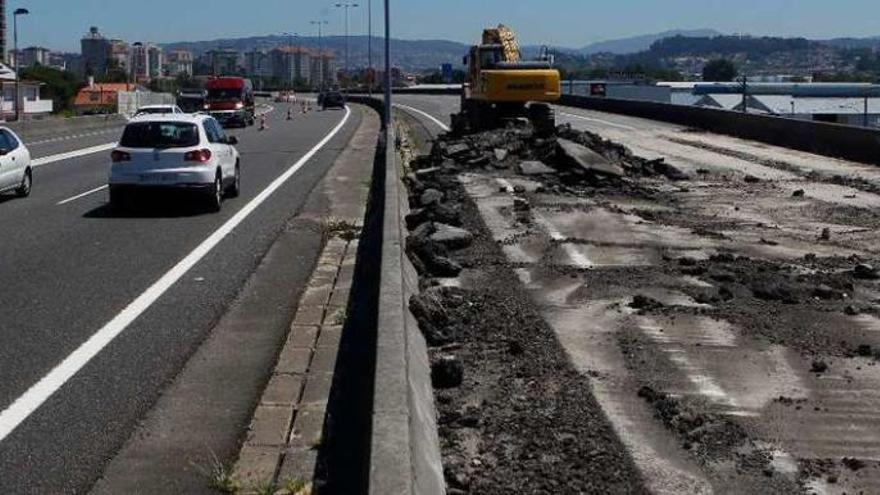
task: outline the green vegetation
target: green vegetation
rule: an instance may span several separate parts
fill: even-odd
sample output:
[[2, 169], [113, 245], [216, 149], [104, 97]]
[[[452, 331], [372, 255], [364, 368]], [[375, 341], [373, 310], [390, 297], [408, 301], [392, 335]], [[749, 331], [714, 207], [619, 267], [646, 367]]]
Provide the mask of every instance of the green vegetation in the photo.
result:
[[714, 59], [707, 63], [703, 69], [702, 80], [708, 82], [728, 82], [733, 81], [736, 77], [738, 72], [736, 66], [732, 61], [725, 59]]
[[71, 111], [73, 100], [84, 82], [71, 72], [63, 71], [49, 67], [37, 65], [23, 69], [21, 75], [22, 79], [41, 82], [45, 84], [42, 94], [44, 98], [53, 100], [55, 111], [61, 113]]

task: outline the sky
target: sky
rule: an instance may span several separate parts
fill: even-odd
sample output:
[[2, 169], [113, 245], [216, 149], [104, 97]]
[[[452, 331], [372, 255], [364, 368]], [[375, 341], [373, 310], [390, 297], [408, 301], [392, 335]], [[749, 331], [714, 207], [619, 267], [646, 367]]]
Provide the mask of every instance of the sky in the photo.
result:
[[[680, 29], [713, 28], [725, 33], [822, 38], [844, 36], [880, 36], [880, 6], [876, 0], [472, 0], [391, 0], [393, 37], [408, 39], [446, 39], [470, 43], [476, 41], [483, 27], [503, 22], [518, 31], [522, 44], [544, 44], [553, 46], [580, 47], [595, 41]], [[327, 20], [326, 34], [344, 33], [344, 14], [333, 6], [337, 0], [7, 0], [7, 12], [19, 7], [30, 9], [31, 15], [19, 19], [19, 46], [41, 45], [56, 50], [79, 51], [79, 39], [94, 24], [107, 36], [132, 41], [162, 42], [203, 40], [294, 32], [304, 35], [316, 34], [310, 20]], [[362, 5], [350, 11], [350, 33], [365, 34], [367, 25], [366, 0], [356, 0]], [[383, 27], [383, 0], [373, 0], [374, 34], [379, 35]]]

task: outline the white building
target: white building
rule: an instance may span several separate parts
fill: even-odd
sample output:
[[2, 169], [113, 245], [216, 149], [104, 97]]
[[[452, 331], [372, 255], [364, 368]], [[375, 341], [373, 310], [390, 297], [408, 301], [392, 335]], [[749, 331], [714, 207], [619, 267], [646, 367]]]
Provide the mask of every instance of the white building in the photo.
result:
[[[20, 81], [22, 109], [23, 115], [47, 114], [53, 112], [53, 100], [41, 100], [41, 88], [44, 84], [39, 82], [22, 80]], [[0, 99], [0, 112], [5, 120], [14, 117], [15, 113], [15, 93], [16, 89], [15, 76], [15, 72], [4, 64], [0, 64], [0, 84], [2, 84], [2, 99]]]

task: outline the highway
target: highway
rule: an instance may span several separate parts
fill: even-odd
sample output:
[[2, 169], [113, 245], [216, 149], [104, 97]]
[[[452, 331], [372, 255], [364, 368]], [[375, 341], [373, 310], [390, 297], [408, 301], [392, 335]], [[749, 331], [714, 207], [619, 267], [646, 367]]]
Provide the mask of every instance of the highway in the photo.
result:
[[[0, 302], [4, 312], [0, 331], [0, 451], [0, 493], [78, 493], [88, 490], [166, 385], [176, 375], [232, 301], [277, 236], [301, 210], [307, 198], [359, 124], [359, 113], [342, 111], [317, 112], [285, 122], [285, 104], [268, 115], [269, 129], [261, 132], [255, 127], [230, 132], [238, 137], [242, 161], [242, 196], [225, 202], [219, 214], [208, 214], [180, 203], [156, 204], [120, 216], [107, 207], [108, 150], [42, 164], [34, 170], [34, 191], [28, 199], [4, 197], [0, 201], [0, 261]], [[36, 159], [114, 143], [120, 128], [72, 138], [32, 143], [29, 148]]]

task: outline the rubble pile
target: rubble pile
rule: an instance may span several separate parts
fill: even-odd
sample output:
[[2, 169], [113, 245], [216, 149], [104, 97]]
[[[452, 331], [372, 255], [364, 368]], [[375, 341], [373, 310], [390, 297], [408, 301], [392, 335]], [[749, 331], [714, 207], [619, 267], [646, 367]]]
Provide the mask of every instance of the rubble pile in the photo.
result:
[[[553, 177], [601, 186], [626, 180], [627, 168], [573, 141], [562, 144], [555, 138], [539, 138], [525, 125], [455, 139], [442, 136], [428, 155], [413, 160], [404, 179], [411, 212], [404, 218], [409, 233], [404, 248], [419, 275], [420, 292], [409, 299], [409, 308], [426, 340], [438, 416], [438, 429], [448, 494], [565, 493], [647, 493], [640, 475], [593, 397], [588, 382], [574, 369], [552, 331], [535, 309], [457, 178], [461, 173], [471, 171], [502, 171], [537, 176], [554, 188]], [[514, 207], [528, 214], [529, 204], [519, 197]]]
[[429, 155], [417, 159], [413, 164], [414, 173], [409, 176], [409, 186], [419, 186], [421, 178], [444, 172], [511, 170], [526, 176], [540, 176], [549, 187], [559, 183], [566, 185], [584, 185], [592, 187], [613, 186], [628, 182], [635, 178], [660, 177], [675, 181], [688, 179], [687, 175], [661, 159], [647, 160], [636, 156], [626, 147], [604, 139], [587, 131], [576, 131], [567, 125], [559, 126], [552, 136], [539, 136], [529, 124], [513, 123], [507, 127], [464, 136], [442, 135], [435, 143]]

